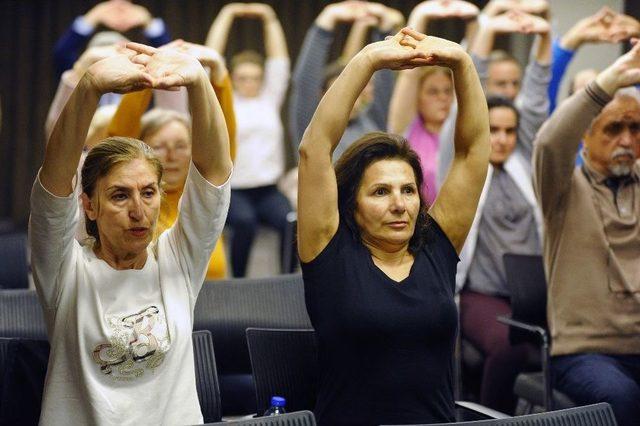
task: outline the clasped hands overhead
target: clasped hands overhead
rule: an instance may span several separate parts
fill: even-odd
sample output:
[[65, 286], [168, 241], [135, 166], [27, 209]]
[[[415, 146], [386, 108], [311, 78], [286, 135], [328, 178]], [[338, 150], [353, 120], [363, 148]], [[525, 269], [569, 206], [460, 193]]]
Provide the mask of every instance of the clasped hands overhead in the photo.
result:
[[176, 91], [182, 86], [189, 86], [201, 78], [208, 79], [204, 69], [197, 58], [181, 51], [178, 47], [170, 45], [160, 48], [156, 48], [138, 43], [130, 42], [118, 48], [118, 54], [98, 61], [87, 70], [86, 74], [96, 89], [101, 93], [113, 92], [118, 93], [125, 93], [150, 88]]

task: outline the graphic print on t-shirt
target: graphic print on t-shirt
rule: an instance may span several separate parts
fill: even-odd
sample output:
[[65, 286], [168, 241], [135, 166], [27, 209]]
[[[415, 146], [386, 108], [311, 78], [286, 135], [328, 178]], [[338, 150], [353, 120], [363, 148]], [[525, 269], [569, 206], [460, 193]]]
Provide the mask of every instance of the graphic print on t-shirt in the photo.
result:
[[109, 316], [105, 318], [111, 331], [108, 343], [102, 343], [93, 348], [93, 359], [99, 365], [102, 372], [116, 380], [132, 380], [143, 376], [146, 370], [153, 370], [162, 364], [166, 353], [170, 348], [170, 343], [167, 332], [166, 319], [157, 306], [152, 305], [136, 313], [123, 316]]

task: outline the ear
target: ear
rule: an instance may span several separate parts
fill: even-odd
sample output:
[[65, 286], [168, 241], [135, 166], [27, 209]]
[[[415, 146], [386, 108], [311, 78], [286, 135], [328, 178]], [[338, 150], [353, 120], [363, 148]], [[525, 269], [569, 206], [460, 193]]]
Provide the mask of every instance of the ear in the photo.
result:
[[93, 203], [87, 194], [83, 192], [80, 196], [83, 208], [89, 219], [95, 221], [97, 218], [97, 210], [94, 205]]

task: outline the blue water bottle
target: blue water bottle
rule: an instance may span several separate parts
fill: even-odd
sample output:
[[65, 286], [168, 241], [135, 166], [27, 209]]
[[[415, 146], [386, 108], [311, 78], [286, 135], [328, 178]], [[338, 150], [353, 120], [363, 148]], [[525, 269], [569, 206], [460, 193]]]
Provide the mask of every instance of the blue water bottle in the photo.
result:
[[285, 406], [286, 402], [285, 398], [278, 396], [273, 396], [271, 399], [271, 407], [265, 411], [264, 416], [274, 416], [278, 415], [285, 414]]

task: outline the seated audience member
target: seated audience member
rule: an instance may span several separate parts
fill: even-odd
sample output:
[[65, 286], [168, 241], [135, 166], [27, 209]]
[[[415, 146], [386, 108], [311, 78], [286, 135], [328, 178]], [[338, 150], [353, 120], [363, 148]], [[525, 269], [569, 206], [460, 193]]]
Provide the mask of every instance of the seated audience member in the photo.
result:
[[[640, 22], [629, 16], [617, 13], [605, 6], [595, 14], [580, 20], [560, 39], [555, 39], [553, 43], [552, 77], [549, 86], [550, 114], [554, 111], [558, 101], [560, 85], [567, 69], [577, 50], [585, 43], [617, 43], [631, 38], [640, 36]], [[583, 88], [597, 76], [598, 72], [592, 69], [587, 69], [577, 72], [570, 83], [568, 92], [569, 96]], [[582, 155], [577, 155], [575, 164], [582, 165]]]
[[[581, 405], [602, 402], [611, 404], [620, 426], [636, 425], [640, 416], [640, 165], [637, 161], [640, 153], [640, 97], [636, 88], [622, 89], [640, 83], [640, 43], [636, 43], [632, 49], [599, 74], [594, 81], [560, 105], [541, 129], [534, 144], [534, 179], [537, 196], [543, 213], [545, 233], [544, 254], [548, 285], [548, 317], [552, 342], [552, 369], [556, 387]], [[584, 165], [575, 167], [575, 158], [580, 140], [584, 141]]]
[[154, 18], [145, 7], [123, 0], [109, 0], [97, 4], [84, 15], [77, 17], [70, 28], [60, 37], [54, 48], [54, 62], [57, 75], [60, 76], [65, 71], [71, 68], [78, 58], [85, 45], [98, 26], [103, 26], [120, 34], [141, 26], [144, 30], [144, 34], [151, 45], [158, 47], [169, 42], [170, 38], [165, 26], [164, 21], [160, 18]]
[[[145, 113], [151, 98], [151, 88], [146, 90], [126, 94], [122, 99], [114, 118], [109, 126], [109, 136], [125, 136], [139, 138], [153, 148], [164, 168], [163, 179], [164, 196], [161, 202], [156, 237], [172, 226], [178, 216], [178, 206], [189, 169], [191, 154], [191, 126], [190, 117], [182, 112], [161, 108], [155, 108]], [[211, 49], [183, 41], [174, 41], [170, 46], [197, 58], [205, 68], [210, 69], [210, 81], [221, 106], [229, 134], [231, 158], [235, 156], [235, 118], [233, 106], [231, 82], [222, 57]], [[207, 280], [226, 278], [227, 270], [223, 239], [219, 238], [212, 253], [206, 275]], [[174, 105], [182, 101], [182, 92], [164, 92], [180, 99]]]
[[[424, 178], [423, 188], [421, 190], [428, 205], [432, 204], [437, 194], [437, 182], [439, 139], [440, 130], [448, 115], [453, 99], [453, 82], [449, 69], [442, 67], [431, 67], [401, 71], [394, 89], [389, 112], [388, 128], [390, 132], [405, 135], [412, 148], [420, 157]], [[408, 21], [408, 26], [420, 32], [428, 33], [427, 26], [429, 21], [454, 18], [465, 19], [474, 18], [478, 12], [476, 5], [463, 1], [453, 1], [449, 2], [429, 0], [418, 4], [412, 11]]]
[[[161, 50], [130, 42], [126, 53], [113, 56], [95, 63], [84, 74], [59, 117], [48, 142], [43, 164], [32, 190], [29, 235], [34, 280], [43, 309], [51, 346], [40, 424], [197, 424], [203, 421], [196, 388], [192, 343], [193, 309], [204, 278], [210, 254], [222, 230], [229, 201], [229, 177], [232, 168], [227, 130], [222, 112], [205, 71], [195, 58], [169, 49]], [[112, 91], [124, 93], [145, 88], [172, 89], [179, 86], [187, 87], [192, 115], [192, 160], [183, 193], [180, 213], [174, 225], [153, 240], [161, 202], [162, 165], [149, 146], [138, 140], [129, 138], [109, 138], [90, 150], [82, 168], [82, 189], [75, 186], [74, 181], [87, 130], [101, 94]], [[79, 212], [76, 197], [80, 191], [86, 217], [87, 231], [94, 239], [81, 246], [73, 237]]]
[[490, 96], [488, 100], [491, 152], [488, 174], [473, 224], [460, 256], [457, 277], [458, 286], [465, 286], [460, 294], [461, 334], [485, 355], [479, 400], [482, 404], [503, 412], [512, 413], [515, 408], [516, 399], [511, 391], [518, 373], [522, 370], [527, 358], [527, 347], [523, 345], [515, 346], [510, 345], [508, 326], [496, 322], [496, 315], [511, 315], [510, 292], [507, 283], [503, 260], [504, 253], [541, 254], [541, 216], [536, 200], [526, 158], [512, 154], [517, 144], [518, 112], [513, 103], [505, 98]]
[[269, 5], [257, 3], [232, 3], [223, 7], [211, 27], [207, 40], [207, 45], [223, 55], [225, 50], [230, 29], [235, 18], [244, 17], [261, 19], [264, 27], [266, 58], [263, 63], [261, 56], [254, 52], [246, 51], [235, 56], [232, 61], [232, 77], [237, 128], [237, 152], [234, 164], [234, 174], [231, 181], [232, 199], [227, 222], [233, 233], [231, 239], [231, 262], [234, 277], [245, 277], [250, 250], [259, 224], [265, 224], [276, 229], [280, 235], [281, 253], [284, 248], [284, 237], [287, 225], [286, 215], [292, 210], [287, 198], [278, 190], [276, 184], [285, 171], [284, 134], [280, 113], [290, 76], [290, 62], [283, 30], [275, 13]]
[[[307, 309], [319, 339], [319, 387], [315, 411], [319, 425], [356, 425], [411, 424], [454, 421], [453, 376], [453, 355], [457, 325], [457, 312], [454, 300], [456, 263], [473, 218], [486, 175], [489, 153], [489, 133], [486, 104], [478, 76], [470, 58], [458, 44], [443, 39], [426, 36], [407, 28], [392, 38], [368, 45], [350, 61], [323, 97], [300, 145], [298, 215], [298, 245], [304, 280]], [[449, 176], [435, 202], [428, 210], [420, 192], [422, 173], [418, 156], [401, 136], [380, 132], [366, 134], [349, 146], [333, 167], [332, 156], [346, 129], [357, 98], [376, 70], [405, 69], [423, 65], [440, 65], [451, 69], [459, 102], [460, 119], [456, 134], [456, 155]]]
[[[605, 6], [593, 15], [581, 19], [574, 25], [560, 38], [554, 39], [552, 47], [552, 77], [548, 89], [550, 104], [550, 114], [555, 110], [558, 100], [558, 94], [564, 76], [569, 65], [578, 49], [586, 43], [617, 43], [631, 38], [640, 36], [640, 22], [628, 15], [620, 14]], [[598, 75], [596, 70], [585, 70], [576, 74], [569, 88], [569, 96], [585, 86]]]
[[[546, 14], [548, 10], [547, 1], [516, 1], [506, 2], [491, 0], [483, 10], [479, 20], [479, 27], [471, 48], [471, 54], [487, 94], [503, 96], [514, 102], [519, 112], [516, 153], [529, 160], [532, 150], [532, 142], [538, 129], [548, 116], [548, 87], [550, 76], [551, 47], [550, 26], [546, 20], [530, 13]], [[492, 52], [496, 36], [500, 34], [512, 34], [515, 33], [536, 34], [532, 48], [531, 59], [523, 75], [521, 66], [512, 56], [500, 51]], [[446, 175], [453, 154], [452, 137], [455, 125], [455, 102], [448, 119], [442, 127], [440, 138], [439, 182], [443, 180]]]
[[[334, 39], [335, 27], [340, 23], [353, 23], [359, 20], [369, 20], [373, 17], [378, 24], [373, 38], [379, 41], [404, 22], [404, 18], [400, 12], [380, 4], [357, 1], [344, 1], [326, 6], [308, 31], [300, 51], [293, 74], [289, 105], [289, 124], [291, 137], [297, 148], [322, 96], [335, 80], [344, 68], [344, 63], [338, 61], [328, 65], [330, 49]], [[381, 70], [374, 78], [371, 85], [365, 86], [352, 111], [349, 122], [340, 143], [334, 152], [335, 161], [347, 147], [364, 133], [380, 130], [386, 130], [389, 104], [393, 88], [393, 73], [388, 70]]]

